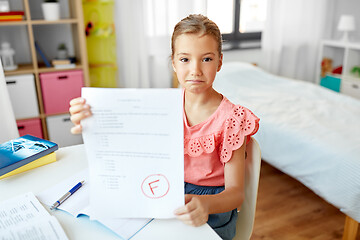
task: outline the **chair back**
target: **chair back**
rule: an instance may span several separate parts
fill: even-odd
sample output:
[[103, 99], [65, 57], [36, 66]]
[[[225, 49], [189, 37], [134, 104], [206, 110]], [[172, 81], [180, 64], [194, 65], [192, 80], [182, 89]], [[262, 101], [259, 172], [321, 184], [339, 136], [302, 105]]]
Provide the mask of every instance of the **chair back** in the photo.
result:
[[250, 141], [246, 147], [245, 173], [245, 197], [241, 209], [238, 213], [238, 216], [236, 230], [236, 234], [233, 240], [249, 240], [252, 234], [255, 216], [258, 188], [260, 172], [261, 162], [261, 153], [259, 145], [255, 139], [251, 137]]
[[19, 137], [19, 134], [15, 118], [10, 99], [6, 84], [4, 73], [1, 61], [1, 58], [0, 61], [0, 144], [15, 138]]

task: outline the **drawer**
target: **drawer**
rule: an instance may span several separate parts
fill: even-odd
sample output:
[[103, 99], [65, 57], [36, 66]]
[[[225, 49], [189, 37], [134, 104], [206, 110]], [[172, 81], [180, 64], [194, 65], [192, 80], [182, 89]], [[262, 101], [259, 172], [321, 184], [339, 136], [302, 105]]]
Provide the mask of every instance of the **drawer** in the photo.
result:
[[343, 79], [341, 86], [341, 93], [354, 97], [360, 99], [360, 81], [344, 80]]
[[338, 77], [330, 75], [326, 75], [325, 77], [320, 80], [320, 85], [327, 88], [332, 90], [336, 92], [340, 92], [341, 79]]
[[73, 125], [71, 121], [70, 120], [70, 115], [68, 114], [61, 114], [63, 115], [50, 116], [46, 118], [47, 125], [49, 137], [50, 141], [56, 142], [59, 146], [60, 147], [70, 146], [71, 145], [82, 144], [83, 142], [81, 134], [77, 135], [71, 134], [70, 130]]
[[30, 74], [25, 75], [20, 75], [8, 76], [4, 79], [6, 79], [6, 84], [15, 116], [16, 119], [27, 118], [33, 118], [39, 116], [39, 112], [38, 103], [35, 85], [34, 79], [34, 75]]
[[33, 118], [35, 119], [18, 120], [17, 123], [19, 134], [21, 136], [28, 134], [32, 135], [36, 137], [43, 138], [42, 128], [41, 121], [39, 118]]
[[71, 99], [81, 96], [81, 89], [83, 86], [83, 74], [81, 70], [75, 70], [71, 71], [66, 71], [40, 74], [40, 78], [44, 109], [45, 114], [54, 114], [59, 113], [68, 112], [69, 107], [69, 103]]

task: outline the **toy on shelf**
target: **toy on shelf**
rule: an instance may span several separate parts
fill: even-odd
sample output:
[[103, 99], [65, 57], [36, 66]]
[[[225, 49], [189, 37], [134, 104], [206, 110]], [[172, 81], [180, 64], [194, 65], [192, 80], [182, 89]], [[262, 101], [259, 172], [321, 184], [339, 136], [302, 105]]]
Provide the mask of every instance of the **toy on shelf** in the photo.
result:
[[343, 67], [341, 66], [337, 66], [339, 67], [335, 67], [332, 71], [333, 74], [337, 74], [341, 75], [342, 73]]
[[351, 73], [357, 76], [358, 77], [360, 77], [360, 66], [354, 66], [351, 71]]
[[327, 75], [325, 74], [333, 71], [333, 65], [332, 67], [333, 60], [329, 58], [323, 58], [322, 62], [321, 63], [321, 77], [323, 78]]

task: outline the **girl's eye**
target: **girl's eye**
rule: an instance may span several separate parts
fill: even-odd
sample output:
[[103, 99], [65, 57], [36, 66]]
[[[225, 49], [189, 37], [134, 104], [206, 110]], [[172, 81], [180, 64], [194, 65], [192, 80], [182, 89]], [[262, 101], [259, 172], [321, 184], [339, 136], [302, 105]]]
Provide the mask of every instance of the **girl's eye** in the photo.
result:
[[208, 57], [203, 59], [204, 62], [208, 62], [212, 61], [212, 59]]
[[188, 59], [186, 58], [181, 58], [180, 61], [183, 62], [188, 62]]

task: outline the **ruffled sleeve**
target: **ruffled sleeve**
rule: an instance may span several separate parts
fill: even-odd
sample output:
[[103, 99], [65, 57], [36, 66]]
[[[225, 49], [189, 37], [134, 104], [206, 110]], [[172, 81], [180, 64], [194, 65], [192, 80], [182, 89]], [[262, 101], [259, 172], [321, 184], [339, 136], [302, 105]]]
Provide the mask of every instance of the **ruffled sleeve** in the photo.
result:
[[230, 160], [232, 155], [232, 151], [239, 149], [242, 145], [244, 141], [245, 137], [247, 137], [246, 141], [248, 141], [252, 135], [253, 135], [258, 131], [259, 125], [259, 118], [255, 115], [248, 109], [244, 107], [240, 106], [235, 106], [232, 114], [226, 120], [223, 133], [223, 138], [219, 148], [219, 152], [220, 160], [223, 164]]
[[203, 153], [210, 153], [214, 151], [215, 149], [215, 134], [211, 134], [206, 136], [198, 138], [192, 139], [186, 139], [184, 143], [185, 147], [184, 148], [184, 153], [187, 154], [192, 157], [197, 157], [201, 155]]

